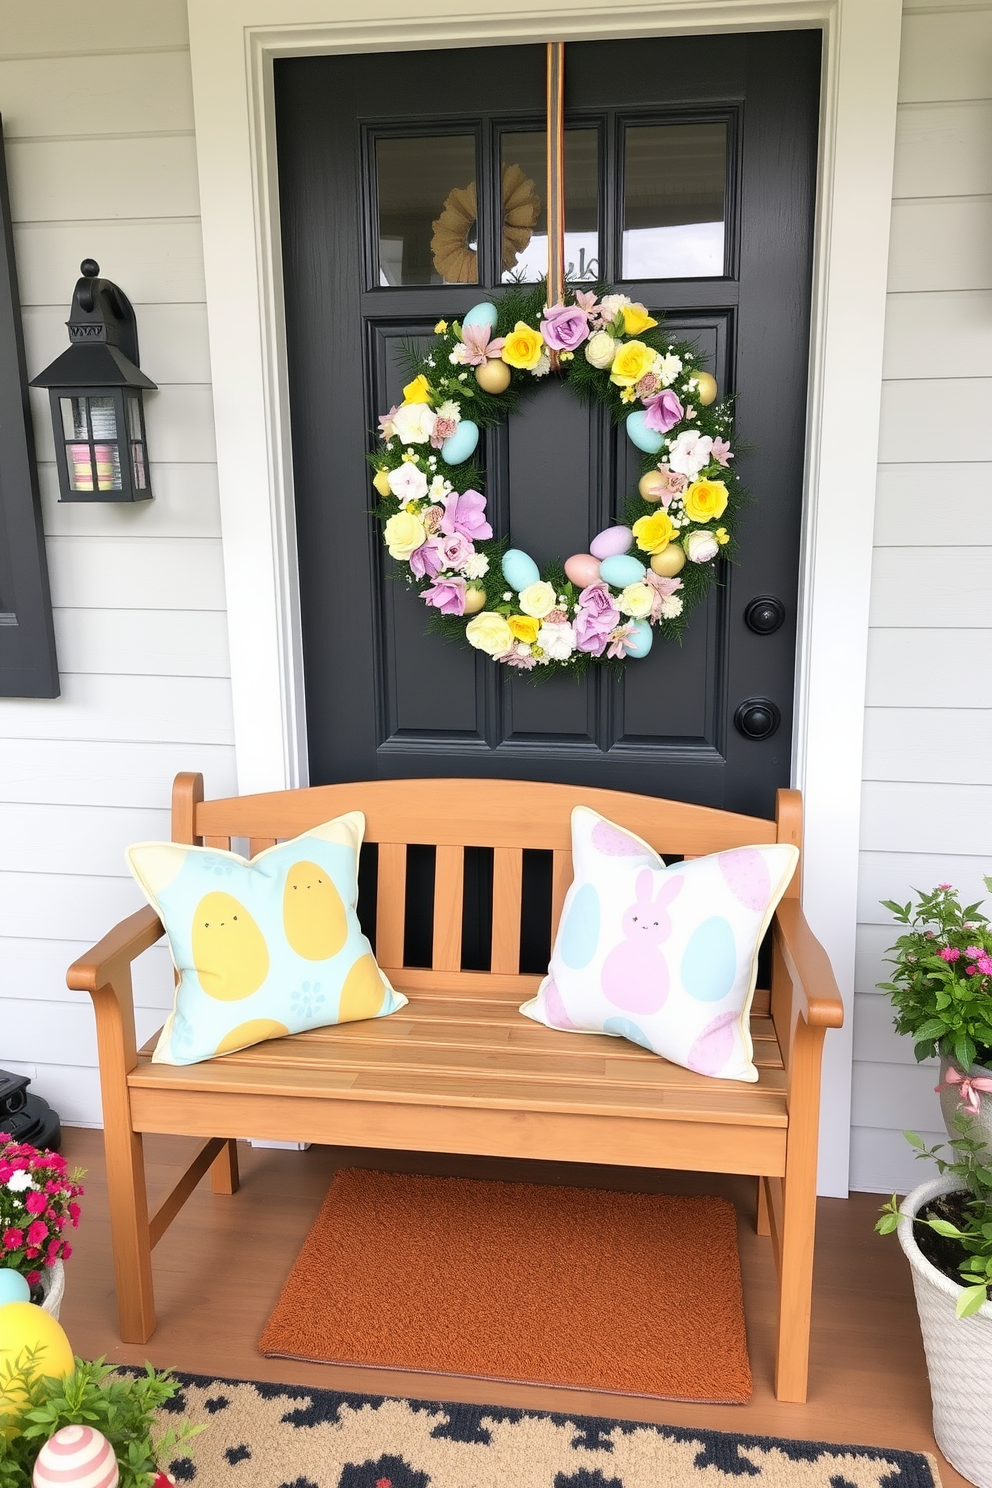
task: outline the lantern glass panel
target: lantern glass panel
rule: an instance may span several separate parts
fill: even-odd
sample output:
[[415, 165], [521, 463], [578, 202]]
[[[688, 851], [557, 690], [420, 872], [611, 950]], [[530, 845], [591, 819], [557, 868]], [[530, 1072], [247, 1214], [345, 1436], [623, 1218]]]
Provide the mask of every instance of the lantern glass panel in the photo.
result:
[[117, 419], [114, 396], [94, 396], [89, 399], [90, 418], [93, 441], [108, 440], [118, 439]]
[[92, 447], [87, 443], [66, 444], [66, 456], [70, 488], [76, 491], [94, 491], [94, 475], [92, 461]]
[[119, 445], [115, 442], [109, 443], [98, 443], [94, 445], [98, 483], [98, 489], [102, 491], [122, 489], [122, 476]]
[[136, 489], [143, 490], [147, 488], [144, 446], [140, 441], [131, 444], [133, 482]]
[[126, 404], [128, 431], [129, 436], [132, 441], [143, 441], [144, 435], [142, 424], [140, 400], [135, 393], [126, 393]]
[[61, 397], [60, 404], [63, 429], [65, 440], [88, 440], [89, 434], [86, 412], [86, 399], [82, 397]]

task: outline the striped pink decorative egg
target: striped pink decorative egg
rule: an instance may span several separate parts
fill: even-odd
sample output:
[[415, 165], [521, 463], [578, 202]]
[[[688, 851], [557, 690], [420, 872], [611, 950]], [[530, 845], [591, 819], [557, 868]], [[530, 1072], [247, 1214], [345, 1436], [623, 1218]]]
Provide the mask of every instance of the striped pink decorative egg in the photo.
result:
[[120, 1473], [111, 1443], [98, 1431], [86, 1425], [70, 1425], [59, 1430], [43, 1446], [36, 1461], [32, 1478], [33, 1488], [117, 1488]]

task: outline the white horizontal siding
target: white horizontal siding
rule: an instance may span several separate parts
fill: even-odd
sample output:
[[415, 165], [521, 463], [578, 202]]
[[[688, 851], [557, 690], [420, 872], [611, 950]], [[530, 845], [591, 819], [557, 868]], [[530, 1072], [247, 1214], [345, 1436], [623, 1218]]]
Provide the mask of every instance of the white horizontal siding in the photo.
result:
[[[39, 6], [4, 5], [0, 47], [0, 109], [3, 113], [29, 374], [33, 375], [67, 345], [64, 323], [81, 259], [94, 256], [136, 306], [142, 365], [160, 388], [145, 399], [154, 501], [133, 506], [59, 503], [46, 393], [31, 392], [63, 692], [60, 700], [0, 700], [0, 1065], [21, 1068], [69, 1122], [100, 1123], [100, 1105], [90, 1000], [65, 988], [65, 968], [116, 921], [144, 903], [123, 862], [130, 841], [168, 836], [170, 786], [176, 771], [202, 769], [211, 795], [236, 792], [223, 575], [185, 7], [181, 0], [135, 5], [132, 0], [104, 0], [80, 25], [78, 5], [50, 0]], [[164, 944], [142, 956], [134, 975], [140, 1039], [150, 1036], [172, 999], [171, 963]]]

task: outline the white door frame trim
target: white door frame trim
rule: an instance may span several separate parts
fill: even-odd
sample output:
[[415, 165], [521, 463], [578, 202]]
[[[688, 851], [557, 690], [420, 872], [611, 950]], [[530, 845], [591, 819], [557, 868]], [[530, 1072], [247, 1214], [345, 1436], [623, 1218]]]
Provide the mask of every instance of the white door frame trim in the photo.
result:
[[285, 0], [188, 0], [239, 785], [243, 792], [295, 786], [307, 780], [303, 674], [276, 181], [272, 62], [278, 56], [822, 26], [824, 52], [793, 771], [807, 803], [805, 912], [830, 953], [848, 1008], [847, 1026], [826, 1041], [820, 1192], [846, 1195], [850, 1115], [851, 1047], [863, 716], [888, 245], [901, 21], [901, 0], [597, 0], [501, 0], [498, 9], [473, 8], [459, 0]]

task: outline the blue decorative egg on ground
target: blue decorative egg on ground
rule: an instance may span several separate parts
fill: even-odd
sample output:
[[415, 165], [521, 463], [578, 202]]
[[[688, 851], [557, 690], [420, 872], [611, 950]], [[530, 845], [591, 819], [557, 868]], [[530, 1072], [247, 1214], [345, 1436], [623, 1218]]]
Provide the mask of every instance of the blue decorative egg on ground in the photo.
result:
[[621, 589], [630, 584], [643, 581], [646, 573], [645, 565], [631, 555], [617, 555], [603, 560], [600, 566], [600, 576], [606, 583]]
[[498, 317], [497, 307], [489, 302], [481, 302], [473, 307], [462, 319], [461, 323], [463, 329], [476, 326], [486, 326], [491, 330], [496, 324]]
[[462, 419], [453, 433], [442, 442], [441, 455], [446, 463], [453, 466], [462, 463], [473, 454], [478, 444], [480, 435], [479, 427], [471, 420]]
[[532, 558], [520, 549], [508, 549], [501, 559], [502, 571], [509, 587], [517, 593], [540, 579], [540, 572], [538, 566]]
[[627, 416], [626, 429], [628, 436], [637, 448], [648, 454], [658, 453], [662, 447], [664, 436], [646, 425], [647, 410], [636, 410]]

